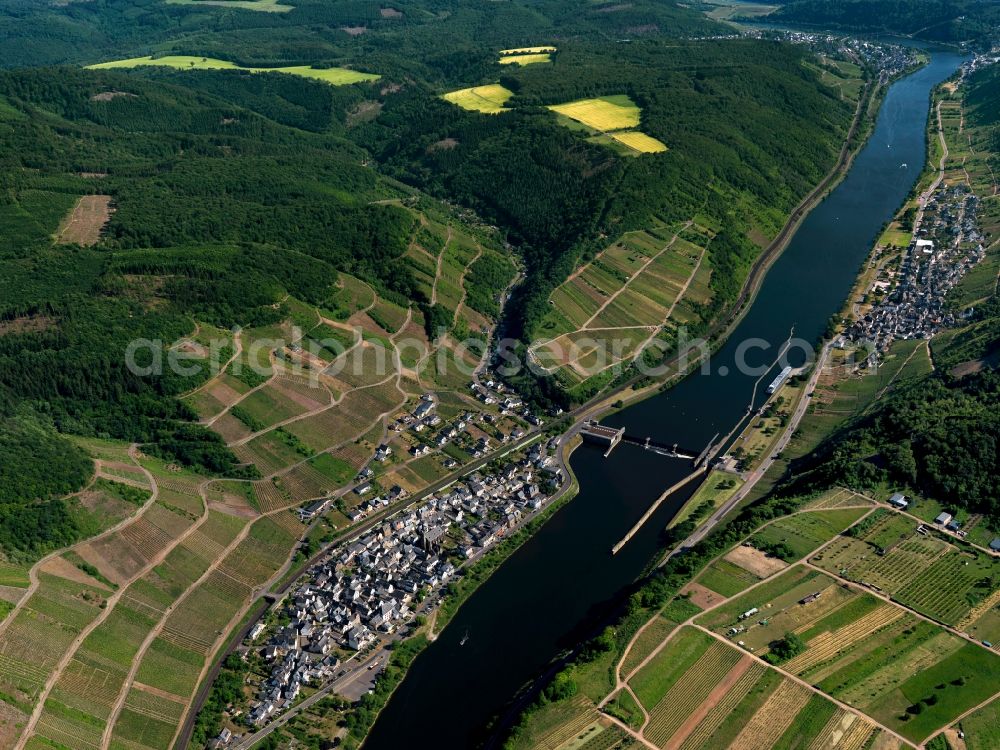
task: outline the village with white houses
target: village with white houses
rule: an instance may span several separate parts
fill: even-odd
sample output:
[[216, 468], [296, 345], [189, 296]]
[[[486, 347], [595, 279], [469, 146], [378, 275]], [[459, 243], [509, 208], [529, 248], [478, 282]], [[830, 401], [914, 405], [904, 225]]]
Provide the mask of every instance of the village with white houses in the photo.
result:
[[879, 265], [879, 271], [868, 292], [871, 308], [850, 326], [845, 337], [856, 343], [870, 343], [876, 352], [883, 353], [897, 340], [927, 339], [944, 329], [955, 325], [959, 314], [947, 305], [947, 295], [964, 276], [986, 256], [983, 237], [978, 227], [979, 198], [964, 184], [947, 185], [943, 180], [927, 197], [914, 218], [912, 238], [901, 256], [895, 256], [891, 247], [878, 247], [874, 261]]
[[907, 46], [863, 39], [837, 34], [765, 27], [747, 27], [740, 32], [740, 36], [759, 39], [772, 39], [806, 46], [822, 54], [830, 54], [871, 68], [878, 72], [880, 84], [884, 84], [914, 66], [918, 58], [915, 50]]
[[[540, 434], [526, 445], [503, 452], [481, 438], [473, 455], [485, 456], [494, 450], [499, 457], [442, 489], [382, 520], [358, 537], [334, 547], [307, 570], [274, 611], [274, 615], [252, 626], [240, 651], [259, 656], [268, 675], [257, 684], [255, 697], [233, 721], [254, 730], [271, 722], [299, 700], [305, 687], [322, 688], [346, 673], [344, 662], [396, 640], [420, 613], [426, 614], [440, 601], [442, 590], [468, 563], [472, 563], [548, 504], [567, 478], [556, 456], [560, 440]], [[410, 413], [397, 418], [391, 430], [436, 430], [435, 442], [440, 445], [456, 438], [472, 420], [486, 420], [492, 415], [465, 413], [447, 425], [435, 412], [434, 396], [427, 394]], [[496, 403], [504, 410], [518, 409], [524, 419], [539, 428], [543, 421], [525, 410], [518, 399], [499, 389], [503, 387], [488, 380], [482, 385], [474, 381], [469, 387], [481, 402]], [[405, 490], [397, 486], [358, 505], [350, 514], [355, 523], [405, 497]], [[362, 471], [352, 492], [365, 497], [376, 492], [371, 467]], [[298, 512], [307, 521], [323, 513], [331, 502], [329, 497], [300, 508]], [[372, 463], [388, 460], [394, 452], [388, 443], [379, 446]], [[228, 730], [215, 744], [223, 747], [239, 741], [239, 736]], [[502, 443], [524, 437], [528, 433], [516, 426]]]

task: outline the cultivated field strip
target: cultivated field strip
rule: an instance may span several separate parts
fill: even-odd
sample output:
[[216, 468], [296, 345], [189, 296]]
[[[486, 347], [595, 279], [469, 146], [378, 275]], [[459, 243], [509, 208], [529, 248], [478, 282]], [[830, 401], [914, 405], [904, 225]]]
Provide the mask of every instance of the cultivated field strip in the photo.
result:
[[213, 560], [221, 553], [224, 548], [223, 544], [209, 537], [200, 528], [189, 535], [184, 541], [182, 546], [198, 557], [205, 560]]
[[[331, 455], [351, 465], [353, 469], [358, 470], [367, 462], [371, 455], [369, 451], [363, 444], [357, 442], [353, 442], [344, 445], [332, 451]], [[363, 440], [368, 439], [373, 441], [377, 439], [376, 435], [371, 434], [376, 432], [381, 433], [381, 424], [376, 422], [376, 428], [363, 437]]]
[[213, 510], [209, 510], [207, 518], [198, 529], [197, 533], [205, 536], [221, 546], [227, 546], [246, 524], [247, 519], [239, 516], [234, 516], [224, 512]]
[[258, 390], [254, 391], [238, 404], [239, 412], [250, 417], [255, 426], [251, 429], [256, 431], [297, 417], [313, 409], [328, 405], [329, 400], [325, 403], [318, 403], [308, 399], [299, 398], [295, 399], [290, 398], [281, 390], [275, 386], [273, 379]]
[[172, 489], [160, 487], [158, 498], [159, 504], [178, 510], [174, 511], [194, 517], [200, 516], [204, 506], [204, 501], [198, 492], [180, 492]]
[[[297, 462], [301, 461], [304, 457], [283, 441], [281, 435], [283, 430], [295, 435], [295, 430], [290, 426], [277, 431], [267, 432], [243, 444], [237, 446], [236, 455], [243, 461], [254, 464], [263, 475], [267, 476], [278, 472]], [[314, 418], [308, 418], [292, 425], [300, 425]]]
[[947, 549], [939, 541], [916, 535], [895, 546], [884, 556], [876, 557], [870, 562], [866, 559], [863, 571], [857, 573], [866, 581], [872, 583], [888, 591], [894, 591], [917, 578], [935, 562]]
[[702, 750], [706, 747], [706, 743], [721, 725], [737, 705], [744, 699], [766, 671], [764, 666], [755, 661], [750, 666], [720, 701], [718, 701], [705, 717], [687, 737], [680, 746], [680, 750]]
[[[81, 643], [54, 684], [28, 739], [30, 747], [40, 742], [73, 748], [100, 748], [106, 723], [110, 720], [141, 646], [166, 611], [208, 568], [224, 551], [223, 543], [232, 539], [245, 524], [245, 520], [210, 511], [199, 520], [200, 526], [192, 531], [192, 519], [155, 504], [149, 507], [138, 534], [134, 532], [135, 522], [122, 530], [121, 535], [131, 537], [129, 548], [140, 550], [130, 575], [134, 576], [143, 566], [149, 568], [144, 575], [131, 581], [102, 621]], [[172, 627], [168, 617], [167, 631], [176, 641], [195, 642], [205, 648], [204, 641], [188, 634], [183, 628], [187, 621]], [[159, 565], [150, 566], [155, 557], [164, 551], [159, 539], [168, 534], [172, 548]], [[49, 648], [59, 658], [70, 643], [57, 650], [54, 639]], [[162, 724], [159, 734], [172, 733], [175, 725]], [[190, 491], [193, 483], [176, 483], [176, 487]], [[216, 638], [213, 631], [207, 645], [211, 646]], [[64, 622], [71, 621], [64, 613], [60, 619]]]
[[272, 386], [286, 397], [294, 401], [307, 410], [312, 410], [330, 405], [333, 399], [332, 394], [321, 382], [312, 383], [308, 380], [303, 378], [277, 375], [272, 382]]
[[860, 582], [890, 594], [895, 594], [913, 583], [916, 587], [933, 574], [934, 570], [948, 557], [948, 545], [937, 539], [915, 535], [894, 544], [886, 553], [879, 554], [877, 546], [872, 543], [850, 538], [841, 538], [811, 559], [814, 564], [848, 579]]
[[886, 695], [911, 676], [927, 672], [962, 648], [964, 644], [962, 640], [944, 631], [934, 629], [921, 623], [921, 628], [927, 635], [916, 646], [898, 654], [892, 659], [867, 674], [861, 680], [833, 690], [834, 694], [845, 703], [865, 709], [872, 708], [872, 695]]
[[252, 433], [251, 429], [242, 421], [230, 412], [220, 416], [212, 422], [212, 429], [221, 436], [227, 445], [231, 446], [250, 437]]
[[[542, 366], [555, 371], [569, 383], [577, 383], [638, 352], [659, 327], [700, 320], [697, 308], [711, 298], [707, 283], [710, 272], [704, 249], [712, 236], [689, 233], [698, 243], [685, 240], [681, 234], [693, 225], [689, 223], [628, 232], [562, 283], [550, 296], [551, 307], [540, 329], [541, 341], [533, 351]], [[601, 356], [600, 351], [610, 345], [615, 346], [610, 358]]]
[[838, 750], [860, 750], [869, 746], [869, 741], [873, 735], [878, 731], [873, 723], [859, 717], [855, 717], [856, 719], [843, 734], [834, 746]]
[[[357, 391], [350, 391], [338, 406], [286, 425], [285, 430], [307, 446], [313, 454], [317, 454], [351, 439], [355, 435], [365, 431], [379, 411], [356, 416], [352, 411], [352, 407], [360, 398]], [[287, 462], [262, 456], [252, 459], [261, 466], [262, 472], [273, 473], [288, 466]], [[248, 444], [258, 455], [263, 449], [263, 440], [259, 438]]]
[[99, 729], [79, 722], [73, 722], [60, 716], [44, 713], [38, 723], [39, 734], [74, 750], [100, 750], [101, 734]]
[[822, 730], [814, 737], [807, 750], [825, 750], [836, 747], [859, 717], [838, 707]]
[[276, 561], [282, 561], [288, 546], [267, 543], [261, 540], [248, 537], [235, 549], [223, 561], [218, 570], [234, 581], [242, 584], [250, 588], [263, 584], [274, 569]]
[[740, 750], [770, 750], [792, 723], [798, 713], [806, 706], [812, 694], [808, 689], [793, 681], [785, 679], [747, 723], [731, 746]]
[[[113, 747], [145, 747], [167, 750], [179, 720], [166, 720], [153, 715], [176, 710], [170, 703], [169, 696], [174, 696], [186, 706], [204, 671], [206, 660], [215, 650], [250, 597], [252, 588], [263, 584], [274, 575], [291, 553], [297, 534], [266, 518], [256, 520], [245, 537], [218, 563], [219, 567], [203, 578], [167, 616], [158, 637], [152, 641], [137, 667], [136, 684], [142, 683], [151, 697], [143, 696], [145, 710], [132, 709], [127, 702], [112, 729]], [[134, 687], [127, 700], [137, 701]], [[156, 700], [166, 695], [167, 704]]]
[[234, 454], [241, 463], [253, 463], [254, 459], [254, 452], [247, 444], [233, 445], [230, 448]]
[[24, 655], [31, 652], [20, 650], [24, 647], [34, 645], [15, 638], [5, 639], [4, 648], [9, 648], [11, 653], [0, 653], [0, 681], [7, 684], [28, 685], [33, 684], [42, 685], [48, 674], [45, 668], [27, 660]]
[[194, 652], [203, 655], [207, 655], [208, 651], [214, 640], [206, 635], [202, 635], [196, 625], [192, 626], [193, 633], [182, 629], [176, 621], [177, 617], [172, 623], [169, 619], [162, 629], [160, 636], [163, 640], [181, 649]]
[[[117, 695], [118, 689], [126, 674], [125, 669], [114, 664], [106, 664], [101, 667], [87, 663], [79, 655], [72, 660], [52, 691], [50, 701], [56, 701], [105, 721]], [[85, 657], [89, 662], [89, 654]]]
[[964, 631], [973, 623], [986, 613], [995, 608], [1000, 606], [1000, 587], [974, 607], [963, 617], [959, 620], [955, 626], [959, 631]]
[[667, 692], [651, 711], [649, 723], [643, 728], [644, 735], [655, 744], [663, 746], [682, 724], [687, 717], [706, 699], [713, 689], [737, 663], [742, 656], [739, 651], [714, 641], [706, 651]]
[[128, 591], [122, 597], [121, 602], [150, 618], [158, 619], [166, 609], [157, 602], [153, 602], [148, 599], [137, 597], [136, 592]]
[[289, 534], [297, 538], [302, 534], [305, 529], [305, 525], [291, 512], [280, 512], [268, 517], [269, 520], [281, 528]]
[[339, 486], [314, 467], [308, 463], [303, 463], [294, 467], [286, 473], [280, 475], [280, 482], [290, 495], [299, 500], [324, 496], [325, 492], [337, 490]]
[[536, 750], [554, 750], [568, 740], [574, 737], [599, 716], [597, 710], [587, 698], [581, 695], [577, 695], [572, 700], [565, 703], [560, 709], [567, 717], [574, 716], [569, 723], [560, 723], [550, 732], [539, 739], [535, 744]]
[[784, 666], [788, 671], [801, 675], [813, 668], [831, 659], [852, 646], [856, 642], [869, 636], [890, 625], [903, 617], [905, 610], [887, 603], [855, 621], [836, 630], [823, 633], [810, 640], [806, 651], [786, 662]]
[[[157, 621], [134, 613], [120, 615], [127, 600], [122, 599], [108, 618], [84, 641], [73, 660], [55, 685], [33, 734], [57, 741], [61, 735], [74, 730], [83, 740], [96, 730], [99, 740], [128, 675], [128, 671], [143, 641]], [[107, 650], [113, 646], [111, 653], [116, 661], [99, 654], [96, 649]], [[64, 705], [69, 708], [68, 712], [60, 707]]]
[[219, 570], [216, 570], [209, 574], [206, 584], [214, 590], [220, 592], [226, 597], [230, 597], [236, 600], [241, 600], [250, 595], [251, 589], [246, 583], [235, 579], [226, 573]]
[[290, 503], [281, 493], [271, 480], [258, 480], [253, 483], [253, 487], [257, 500], [259, 509], [263, 513], [268, 513], [288, 506]]
[[39, 587], [0, 635], [0, 692], [6, 702], [14, 701], [15, 705], [29, 712], [41, 693], [46, 680], [76, 636], [99, 615], [104, 598], [98, 590], [42, 573], [39, 577]]
[[100, 475], [112, 481], [118, 481], [144, 489], [151, 490], [152, 488], [149, 483], [148, 479], [142, 470], [134, 464], [128, 464], [119, 462], [101, 461], [99, 465], [99, 475]]
[[111, 615], [87, 637], [54, 686], [49, 701], [58, 701], [83, 714], [74, 714], [73, 718], [93, 724], [103, 724], [109, 717], [119, 691], [126, 678], [130, 664], [143, 639], [156, 621], [124, 607], [124, 600], [120, 600]]
[[678, 627], [676, 623], [661, 614], [645, 626], [644, 630], [634, 642], [622, 661], [619, 673], [624, 677], [631, 676], [632, 672], [662, 643], [664, 639]]
[[132, 711], [161, 721], [176, 722], [181, 718], [185, 707], [184, 703], [155, 694], [133, 687], [126, 698], [125, 706]]
[[122, 530], [120, 534], [121, 538], [127, 542], [147, 560], [151, 559], [168, 546], [172, 540], [171, 535], [146, 519], [142, 518]]
[[171, 474], [166, 474], [159, 471], [156, 475], [156, 481], [159, 488], [172, 490], [181, 494], [198, 495], [200, 479], [190, 476]]
[[956, 550], [950, 550], [926, 568], [923, 575], [913, 580], [897, 592], [896, 598], [919, 612], [946, 623], [957, 623], [969, 611], [970, 605], [965, 595], [982, 575], [982, 571], [969, 564], [971, 558], [966, 554]]

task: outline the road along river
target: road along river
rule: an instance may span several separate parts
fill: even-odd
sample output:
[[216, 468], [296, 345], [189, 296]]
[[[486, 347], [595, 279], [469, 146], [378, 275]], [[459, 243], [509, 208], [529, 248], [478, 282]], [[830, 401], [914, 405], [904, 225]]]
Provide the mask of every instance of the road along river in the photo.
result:
[[[690, 472], [690, 464], [622, 443], [606, 460], [601, 449], [585, 445], [574, 453], [571, 464], [581, 486], [579, 495], [559, 511], [472, 595], [438, 639], [419, 656], [373, 727], [365, 750], [397, 750], [404, 747], [472, 748], [485, 738], [488, 724], [524, 684], [539, 674], [561, 650], [572, 646], [613, 610], [621, 595], [656, 555], [661, 530], [696, 487], [695, 481], [667, 501], [615, 557], [609, 551], [663, 490]], [[604, 423], [626, 427], [627, 433], [681, 446], [705, 446], [715, 434], [726, 435], [745, 414], [760, 375], [741, 373], [740, 360], [752, 367], [772, 364], [793, 327], [797, 338], [815, 343], [832, 315], [839, 310], [882, 224], [891, 218], [913, 186], [925, 163], [925, 130], [932, 87], [954, 74], [964, 58], [950, 53], [933, 53], [928, 65], [893, 84], [887, 92], [870, 139], [854, 161], [846, 177], [804, 221], [792, 241], [771, 268], [752, 307], [710, 363], [710, 373], [692, 375], [671, 390], [622, 411]], [[776, 369], [764, 376], [756, 395], [759, 404]], [[802, 364], [805, 354], [794, 348], [789, 351], [790, 365]]]

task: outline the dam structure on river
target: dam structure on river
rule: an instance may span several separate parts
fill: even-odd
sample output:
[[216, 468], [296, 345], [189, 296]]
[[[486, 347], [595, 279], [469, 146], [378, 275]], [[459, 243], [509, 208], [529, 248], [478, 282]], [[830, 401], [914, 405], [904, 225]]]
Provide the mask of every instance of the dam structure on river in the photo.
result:
[[580, 435], [585, 442], [593, 443], [608, 447], [603, 456], [607, 457], [622, 442], [640, 447], [666, 457], [683, 459], [693, 461], [696, 466], [703, 462], [712, 447], [711, 442], [699, 453], [692, 449], [680, 447], [678, 443], [670, 444], [647, 437], [639, 437], [625, 433], [625, 427], [619, 428], [602, 425], [595, 420], [590, 420], [583, 425], [580, 430]]

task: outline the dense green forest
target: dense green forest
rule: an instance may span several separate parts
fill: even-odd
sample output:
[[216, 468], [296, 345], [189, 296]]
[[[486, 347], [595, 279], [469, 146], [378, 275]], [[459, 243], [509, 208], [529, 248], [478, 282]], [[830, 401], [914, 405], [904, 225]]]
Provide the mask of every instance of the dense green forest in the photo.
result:
[[810, 25], [825, 29], [834, 28], [872, 33], [890, 33], [912, 36], [919, 39], [947, 42], [988, 41], [1000, 18], [1000, 6], [990, 0], [789, 0], [768, 20], [797, 25]]
[[[5, 142], [0, 209], [6, 232], [0, 246], [0, 387], [7, 403], [35, 409], [61, 431], [153, 443], [150, 450], [205, 470], [224, 473], [235, 471], [235, 460], [217, 435], [190, 423], [194, 415], [174, 397], [195, 384], [168, 371], [152, 378], [137, 376], [126, 367], [124, 352], [129, 340], [150, 339], [170, 343], [191, 332], [195, 319], [223, 326], [271, 324], [285, 315], [277, 303], [287, 294], [318, 304], [330, 297], [339, 268], [365, 277], [389, 293], [416, 298], [412, 279], [403, 266], [390, 262], [404, 251], [413, 219], [395, 206], [371, 205], [369, 201], [396, 194], [371, 171], [360, 166], [358, 150], [342, 140], [291, 129], [207, 95], [160, 82], [67, 69], [0, 73], [0, 136]], [[78, 195], [99, 190], [111, 196], [117, 208], [100, 243], [93, 248], [52, 244], [51, 234]], [[82, 177], [81, 173], [107, 173], [102, 178]], [[161, 278], [151, 287], [136, 280]]]
[[[506, 228], [523, 253], [531, 282], [520, 287], [512, 304], [513, 330], [528, 339], [547, 309], [549, 292], [589, 253], [599, 247], [594, 238], [648, 225], [656, 218], [666, 222], [688, 219], [700, 212], [727, 228], [712, 244], [716, 307], [732, 302], [759, 247], [746, 238], [751, 229], [773, 236], [792, 207], [833, 166], [851, 117], [850, 106], [821, 85], [801, 63], [804, 51], [781, 44], [719, 40], [711, 42], [682, 42], [668, 46], [645, 41], [613, 46], [576, 43], [563, 47], [553, 63], [506, 72], [499, 80], [516, 93], [507, 112], [492, 117], [465, 111], [413, 89], [387, 101], [380, 118], [353, 131], [352, 138], [372, 151], [388, 173], [436, 195], [463, 202]], [[556, 126], [556, 115], [539, 105], [626, 92], [642, 109], [642, 130], [668, 144], [669, 152], [624, 160], [602, 147], [586, 143], [570, 130]], [[458, 143], [450, 149], [433, 148], [446, 138]]]
[[6, 414], [0, 423], [0, 449], [4, 457], [0, 470], [0, 505], [18, 505], [40, 498], [51, 498], [74, 491], [91, 476], [91, 462], [85, 453], [54, 433], [50, 425], [27, 412]]
[[606, 39], [646, 36], [684, 36], [709, 34], [724, 28], [698, 13], [671, 2], [636, 0], [625, 5], [609, 0], [582, 5], [566, 0], [518, 0], [502, 3], [480, 3], [467, 0], [397, 0], [382, 5], [356, 0], [334, 3], [317, 0], [284, 0], [293, 9], [284, 13], [258, 12], [191, 3], [170, 5], [162, 0], [97, 0], [56, 5], [45, 0], [28, 0], [0, 7], [0, 38], [5, 39], [0, 66], [41, 65], [88, 62], [165, 50], [219, 57], [245, 63], [323, 63], [353, 58], [382, 73], [447, 79], [490, 67], [495, 49], [539, 42], [577, 38]]
[[988, 369], [959, 379], [944, 375], [934, 375], [911, 385], [895, 394], [869, 418], [847, 430], [806, 460], [786, 487], [787, 492], [795, 494], [843, 483], [866, 492], [889, 483], [899, 487], [910, 487], [922, 494], [962, 508], [1000, 519], [1000, 412], [996, 408], [1000, 395], [1000, 372]]
[[[0, 473], [0, 547], [8, 557], [36, 557], [53, 547], [76, 540], [83, 529], [60, 496], [77, 490], [88, 481], [92, 473], [92, 462], [82, 450], [56, 432], [51, 423], [25, 406], [12, 408], [9, 398], [1, 398], [0, 403]], [[8, 395], [0, 388], [0, 395]]]

